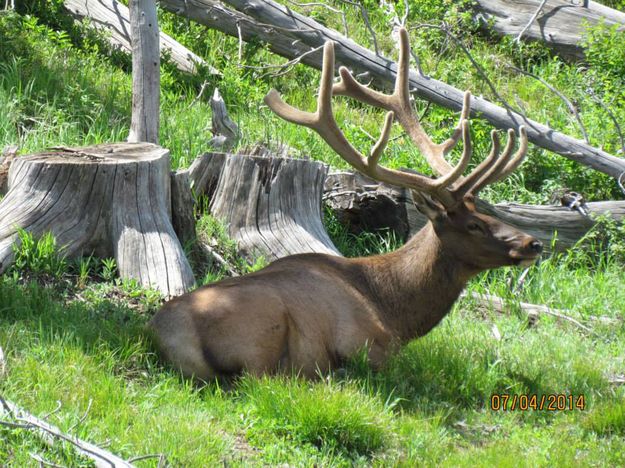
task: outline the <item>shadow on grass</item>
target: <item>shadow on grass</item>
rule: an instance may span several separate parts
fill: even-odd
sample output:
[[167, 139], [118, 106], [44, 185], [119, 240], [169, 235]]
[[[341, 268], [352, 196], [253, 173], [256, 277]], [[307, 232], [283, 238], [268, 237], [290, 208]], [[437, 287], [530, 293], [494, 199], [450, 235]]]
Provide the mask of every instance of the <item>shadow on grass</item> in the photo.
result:
[[42, 286], [33, 281], [22, 284], [7, 276], [0, 277], [0, 329], [8, 330], [17, 327], [28, 330], [28, 336], [22, 337], [26, 342], [47, 343], [51, 344], [60, 341], [69, 341], [89, 355], [97, 355], [103, 347], [119, 356], [121, 366], [127, 371], [158, 367], [149, 335], [145, 331], [144, 326], [152, 312], [143, 307], [129, 307], [119, 300], [102, 297], [93, 299], [81, 300], [81, 293], [71, 295], [72, 288], [64, 290], [57, 287]]

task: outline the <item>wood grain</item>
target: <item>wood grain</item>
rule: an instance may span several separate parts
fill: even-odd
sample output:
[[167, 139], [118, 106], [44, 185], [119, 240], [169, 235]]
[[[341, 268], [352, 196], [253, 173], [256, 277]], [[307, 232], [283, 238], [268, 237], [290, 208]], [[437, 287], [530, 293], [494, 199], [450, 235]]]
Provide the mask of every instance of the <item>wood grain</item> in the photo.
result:
[[188, 291], [194, 283], [194, 277], [171, 223], [170, 163], [168, 151], [155, 145], [144, 143], [117, 143], [16, 157], [9, 171], [9, 190], [0, 204], [0, 272], [5, 271], [14, 259], [12, 245], [17, 239], [17, 228], [23, 228], [37, 236], [51, 231], [65, 255], [72, 257], [94, 253], [98, 257], [115, 257], [121, 278], [134, 278], [145, 286], [155, 287], [169, 297]]

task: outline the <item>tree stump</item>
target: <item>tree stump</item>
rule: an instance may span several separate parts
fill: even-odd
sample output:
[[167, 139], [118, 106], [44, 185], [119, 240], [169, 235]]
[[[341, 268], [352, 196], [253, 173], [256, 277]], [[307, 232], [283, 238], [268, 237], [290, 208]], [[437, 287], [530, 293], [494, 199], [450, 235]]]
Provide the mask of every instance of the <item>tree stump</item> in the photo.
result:
[[38, 236], [50, 230], [66, 256], [76, 256], [93, 253], [100, 257], [115, 257], [121, 278], [134, 278], [142, 285], [156, 287], [168, 297], [184, 293], [194, 284], [194, 277], [171, 223], [170, 163], [168, 150], [149, 143], [120, 143], [81, 148], [64, 148], [58, 151], [25, 156], [14, 159], [9, 172], [8, 192], [0, 204], [0, 273], [13, 262], [12, 244], [17, 240], [17, 229], [22, 228]]
[[263, 255], [268, 261], [296, 253], [316, 252], [340, 255], [327, 234], [322, 223], [321, 196], [327, 168], [324, 164], [306, 160], [256, 157], [232, 154], [225, 159], [211, 204], [211, 213], [228, 226], [229, 235], [238, 242], [241, 253], [248, 257]]

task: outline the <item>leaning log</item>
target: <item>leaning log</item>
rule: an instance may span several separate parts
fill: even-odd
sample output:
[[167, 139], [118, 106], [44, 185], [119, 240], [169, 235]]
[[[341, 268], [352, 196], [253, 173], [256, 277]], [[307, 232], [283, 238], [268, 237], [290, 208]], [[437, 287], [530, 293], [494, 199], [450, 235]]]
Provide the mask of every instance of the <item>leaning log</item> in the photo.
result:
[[269, 261], [292, 254], [315, 252], [340, 255], [322, 225], [321, 196], [328, 167], [322, 163], [300, 159], [272, 158], [239, 155], [222, 155], [209, 153], [200, 157], [200, 162], [195, 163], [190, 170], [190, 178], [196, 183], [195, 188], [198, 194], [209, 194], [211, 199], [210, 210], [212, 215], [227, 225], [229, 235], [237, 241], [241, 254], [249, 259], [262, 256]]
[[584, 51], [581, 44], [587, 28], [602, 23], [607, 26], [620, 25], [625, 29], [625, 13], [610, 8], [591, 0], [586, 8], [583, 1], [547, 0], [525, 0], [521, 2], [512, 0], [476, 0], [474, 7], [476, 11], [497, 34], [513, 36], [518, 39], [541, 41], [564, 57], [573, 60], [584, 59]]
[[[404, 239], [414, 234], [427, 223], [427, 218], [416, 210], [409, 191], [378, 182], [357, 173], [346, 171], [328, 175], [325, 187], [324, 199], [329, 206], [334, 209], [340, 221], [351, 227], [352, 231], [391, 229]], [[585, 206], [591, 217], [585, 216], [578, 212], [563, 206], [546, 205], [542, 206], [507, 203], [492, 205], [479, 199], [477, 205], [480, 212], [491, 215], [541, 240], [546, 246], [550, 246], [555, 235], [555, 250], [564, 250], [573, 246], [594, 225], [593, 216], [608, 213], [618, 222], [625, 222], [625, 201], [588, 202]], [[399, 219], [386, 216], [391, 213]]]
[[[130, 33], [130, 23], [128, 7], [115, 0], [64, 0], [64, 7], [78, 19], [88, 18], [96, 29], [105, 32], [108, 40], [112, 45], [128, 53], [132, 52]], [[198, 65], [208, 68], [211, 74], [219, 74], [218, 70], [210, 66], [200, 57], [166, 34], [160, 32], [160, 51], [169, 57], [179, 70], [189, 73], [196, 73]]]
[[0, 273], [6, 270], [13, 261], [13, 243], [18, 240], [18, 229], [22, 228], [37, 236], [51, 231], [65, 255], [72, 257], [94, 254], [100, 258], [115, 257], [120, 277], [136, 279], [141, 285], [156, 287], [167, 296], [174, 296], [187, 291], [194, 283], [193, 274], [171, 224], [170, 165], [169, 151], [152, 144], [118, 143], [29, 155], [16, 158], [9, 169], [8, 192], [0, 203]]
[[[290, 59], [301, 57], [301, 62], [321, 70], [321, 48], [327, 39], [335, 42], [336, 65], [345, 65], [357, 74], [367, 72], [377, 86], [392, 87], [396, 73], [396, 63], [361, 46], [334, 30], [324, 27], [313, 19], [297, 13], [271, 0], [223, 0], [239, 11], [235, 11], [214, 0], [161, 0], [160, 5], [165, 9], [184, 16], [235, 37], [241, 36], [245, 41], [260, 40], [267, 43], [272, 51]], [[481, 117], [496, 127], [504, 129], [526, 126], [529, 140], [539, 146], [616, 178], [625, 171], [625, 161], [573, 137], [564, 134], [476, 96], [472, 98], [471, 112], [473, 117]], [[426, 76], [421, 75], [412, 69], [409, 80], [410, 86], [419, 97], [453, 110], [461, 110], [464, 91]]]

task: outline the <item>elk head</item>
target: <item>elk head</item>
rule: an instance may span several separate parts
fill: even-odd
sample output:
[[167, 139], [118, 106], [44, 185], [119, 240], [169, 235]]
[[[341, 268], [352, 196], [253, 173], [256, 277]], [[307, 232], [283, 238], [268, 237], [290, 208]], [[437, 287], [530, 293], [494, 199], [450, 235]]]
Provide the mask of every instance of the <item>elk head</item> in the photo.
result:
[[[334, 64], [334, 44], [328, 41], [324, 48], [322, 75], [316, 112], [311, 113], [302, 111], [285, 103], [273, 88], [265, 98], [266, 104], [278, 115], [288, 121], [311, 128], [319, 134], [335, 152], [356, 169], [376, 180], [411, 189], [416, 206], [430, 221], [444, 249], [475, 273], [486, 269], [509, 265], [529, 264], [536, 260], [543, 249], [540, 241], [490, 216], [477, 211], [475, 199], [481, 189], [506, 177], [520, 165], [527, 152], [527, 136], [523, 125], [519, 129], [519, 148], [514, 152], [516, 141], [515, 130], [509, 129], [506, 146], [502, 149], [497, 131], [491, 131], [492, 144], [490, 153], [470, 174], [463, 176], [472, 155], [472, 148], [469, 121], [471, 94], [465, 92], [459, 124], [449, 139], [439, 144], [434, 143], [422, 128], [412, 108], [409, 91], [409, 67], [410, 49], [407, 32], [403, 27], [400, 31], [400, 50], [397, 74], [393, 94], [383, 94], [358, 83], [346, 67], [339, 67], [340, 82], [333, 84]], [[388, 111], [379, 139], [366, 156], [349, 143], [338, 126], [333, 115], [331, 103], [333, 95], [343, 95]], [[418, 173], [396, 170], [379, 165], [380, 158], [388, 142], [392, 124], [396, 119], [439, 177], [434, 179]], [[451, 166], [444, 157], [457, 145], [461, 138], [463, 142], [463, 153], [457, 165]]]

